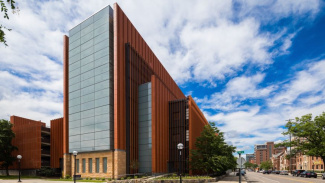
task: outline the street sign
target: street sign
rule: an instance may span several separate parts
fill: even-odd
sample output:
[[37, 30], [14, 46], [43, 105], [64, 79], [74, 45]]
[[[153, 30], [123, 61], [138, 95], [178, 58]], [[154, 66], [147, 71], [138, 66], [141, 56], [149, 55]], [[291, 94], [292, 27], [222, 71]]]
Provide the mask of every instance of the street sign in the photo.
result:
[[243, 151], [237, 151], [238, 154], [243, 154], [245, 152]]
[[246, 162], [244, 158], [242, 157], [241, 157], [237, 159], [237, 168], [243, 168], [244, 163]]

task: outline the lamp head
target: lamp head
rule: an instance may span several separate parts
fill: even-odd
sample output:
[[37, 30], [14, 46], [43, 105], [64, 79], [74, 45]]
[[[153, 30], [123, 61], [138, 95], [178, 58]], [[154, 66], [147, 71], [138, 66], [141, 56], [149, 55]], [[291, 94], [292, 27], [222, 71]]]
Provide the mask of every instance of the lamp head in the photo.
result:
[[19, 160], [23, 158], [22, 157], [21, 155], [17, 155], [17, 159]]
[[73, 151], [73, 155], [76, 156], [77, 156], [78, 152], [77, 151]]
[[182, 143], [179, 143], [177, 146], [178, 149], [181, 150], [182, 150], [184, 146], [183, 145]]

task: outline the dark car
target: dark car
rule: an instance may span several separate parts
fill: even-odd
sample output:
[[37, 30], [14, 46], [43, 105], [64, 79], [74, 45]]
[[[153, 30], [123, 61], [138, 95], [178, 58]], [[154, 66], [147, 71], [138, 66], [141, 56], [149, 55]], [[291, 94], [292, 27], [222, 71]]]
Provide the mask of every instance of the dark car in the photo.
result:
[[323, 180], [324, 178], [325, 180], [325, 173], [324, 173], [321, 175]]
[[302, 177], [306, 177], [304, 178], [308, 177], [308, 178], [312, 177], [317, 178], [317, 173], [310, 171], [303, 171], [305, 172], [301, 172], [300, 175]]
[[[244, 170], [241, 170], [241, 174], [243, 177], [246, 173]], [[239, 172], [238, 173], [237, 171], [236, 176], [239, 176]]]
[[297, 176], [297, 178], [300, 174], [301, 173], [305, 171], [306, 170], [296, 170], [292, 172], [292, 176]]
[[276, 174], [280, 174], [280, 171], [275, 171]]

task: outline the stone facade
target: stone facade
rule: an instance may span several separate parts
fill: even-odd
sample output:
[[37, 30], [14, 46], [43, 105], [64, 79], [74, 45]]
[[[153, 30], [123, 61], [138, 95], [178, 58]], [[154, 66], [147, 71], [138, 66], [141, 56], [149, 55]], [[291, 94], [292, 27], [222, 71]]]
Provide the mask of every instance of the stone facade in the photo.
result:
[[64, 154], [63, 159], [63, 165], [64, 167], [62, 172], [62, 176], [65, 177], [68, 175], [71, 176], [71, 167], [70, 169], [71, 165], [71, 158], [70, 154]]
[[118, 178], [123, 177], [126, 173], [126, 152], [121, 150], [116, 150], [118, 151], [114, 151], [114, 178]]

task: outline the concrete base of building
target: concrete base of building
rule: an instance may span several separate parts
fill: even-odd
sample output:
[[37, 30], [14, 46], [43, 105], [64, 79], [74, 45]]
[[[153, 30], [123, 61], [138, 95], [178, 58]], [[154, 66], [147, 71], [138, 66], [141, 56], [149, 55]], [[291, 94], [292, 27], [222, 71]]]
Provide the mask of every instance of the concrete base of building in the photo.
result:
[[[76, 175], [81, 175], [81, 178], [118, 178], [124, 176], [126, 173], [126, 152], [123, 150], [113, 150], [115, 151], [110, 150], [110, 151], [86, 152], [81, 152], [76, 156], [76, 160], [79, 160], [79, 164], [76, 169]], [[73, 177], [75, 169], [75, 157], [71, 154], [64, 154], [64, 163], [63, 176], [69, 176]], [[104, 167], [104, 158], [107, 158], [106, 170]], [[91, 158], [92, 164], [90, 165], [89, 163]], [[97, 165], [97, 161], [100, 163]]]

